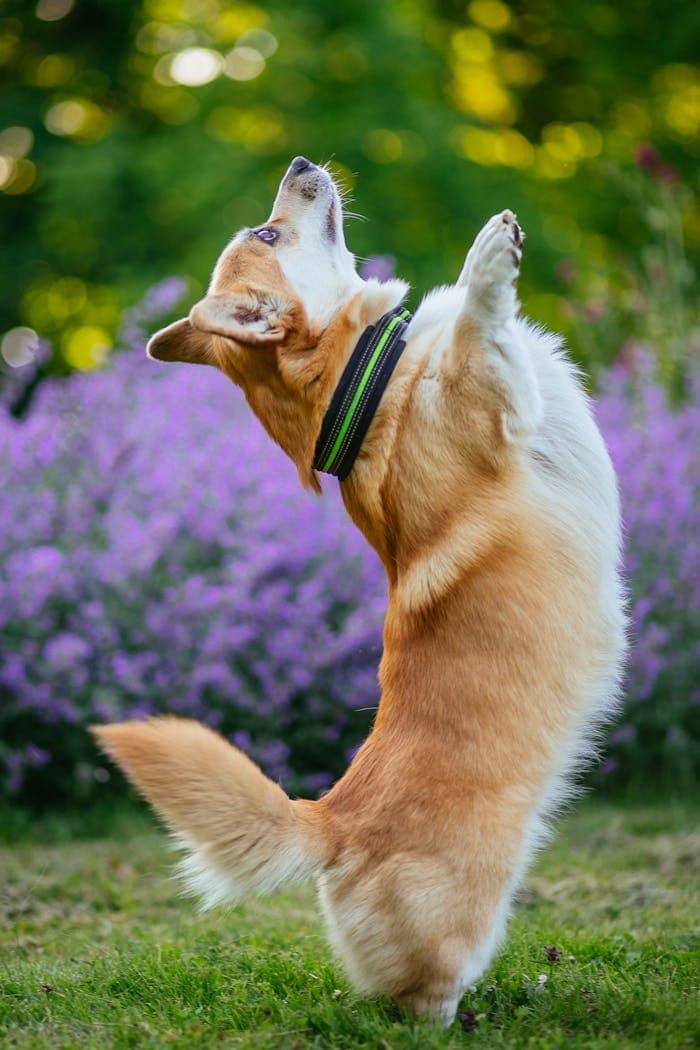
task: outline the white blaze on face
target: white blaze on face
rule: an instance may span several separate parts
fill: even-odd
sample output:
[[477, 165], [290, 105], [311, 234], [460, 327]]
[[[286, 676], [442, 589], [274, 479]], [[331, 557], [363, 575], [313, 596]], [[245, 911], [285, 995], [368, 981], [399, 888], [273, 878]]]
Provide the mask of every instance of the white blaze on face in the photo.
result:
[[280, 186], [273, 208], [270, 223], [279, 217], [294, 235], [279, 244], [277, 259], [285, 277], [303, 304], [311, 326], [325, 326], [334, 314], [363, 283], [356, 271], [354, 258], [345, 245], [342, 223], [342, 207], [337, 189], [326, 171], [311, 164], [303, 158], [296, 158], [290, 166]]

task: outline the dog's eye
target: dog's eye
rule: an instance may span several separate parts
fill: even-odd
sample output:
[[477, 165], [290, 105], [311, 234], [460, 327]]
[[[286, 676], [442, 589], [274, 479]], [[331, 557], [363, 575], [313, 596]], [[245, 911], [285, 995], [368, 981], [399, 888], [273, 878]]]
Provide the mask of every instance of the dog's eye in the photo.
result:
[[269, 227], [265, 227], [254, 231], [256, 236], [266, 243], [272, 244], [278, 239], [278, 231]]

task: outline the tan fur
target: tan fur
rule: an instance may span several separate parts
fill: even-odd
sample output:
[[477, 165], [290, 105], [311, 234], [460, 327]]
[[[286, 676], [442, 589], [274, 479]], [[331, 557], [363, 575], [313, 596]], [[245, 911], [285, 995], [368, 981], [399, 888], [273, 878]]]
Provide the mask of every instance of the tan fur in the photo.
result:
[[241, 893], [254, 891], [256, 876], [273, 851], [282, 859], [279, 878], [267, 877], [267, 891], [291, 877], [290, 868], [298, 867], [297, 877], [307, 877], [319, 868], [326, 858], [328, 846], [312, 802], [293, 802], [243, 754], [206, 727], [191, 720], [167, 717], [143, 723], [127, 723], [93, 727], [92, 731], [103, 750], [115, 760], [151, 802], [184, 847], [200, 853], [202, 861], [224, 872], [235, 870]]
[[[197, 856], [197, 870], [222, 879], [230, 898], [250, 888], [270, 888], [282, 879], [316, 875], [332, 940], [359, 989], [392, 994], [402, 1005], [451, 1020], [465, 982], [479, 977], [501, 935], [509, 899], [525, 864], [539, 805], [568, 757], [567, 742], [579, 735], [591, 711], [590, 689], [597, 669], [613, 659], [600, 610], [595, 551], [537, 503], [514, 428], [520, 425], [493, 346], [481, 322], [464, 313], [455, 324], [449, 352], [436, 358], [436, 333], [429, 329], [417, 335], [399, 364], [352, 472], [341, 488], [347, 511], [381, 556], [390, 584], [380, 675], [382, 695], [374, 729], [340, 782], [319, 802], [292, 802], [238, 751], [195, 723], [170, 719], [97, 728], [98, 740]], [[311, 463], [319, 427], [337, 379], [363, 328], [392, 306], [391, 291], [376, 284], [351, 297], [320, 332], [314, 329], [269, 251], [245, 239], [235, 241], [218, 264], [210, 294], [248, 303], [273, 298], [279, 305], [272, 328], [284, 326], [284, 338], [263, 347], [221, 334], [220, 324], [203, 344], [202, 332], [181, 321], [179, 358], [215, 364], [241, 385], [254, 412], [295, 463], [304, 483], [318, 486]], [[172, 331], [153, 339], [151, 356], [173, 359]], [[206, 300], [190, 319], [206, 325]]]

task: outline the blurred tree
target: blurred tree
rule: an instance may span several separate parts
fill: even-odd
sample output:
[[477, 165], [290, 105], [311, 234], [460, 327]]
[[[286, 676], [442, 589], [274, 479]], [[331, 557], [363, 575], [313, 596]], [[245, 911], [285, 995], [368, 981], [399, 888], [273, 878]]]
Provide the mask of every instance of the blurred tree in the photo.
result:
[[[700, 6], [678, 0], [671, 15], [663, 0], [642, 0], [626, 13], [615, 3], [532, 0], [510, 6], [500, 0], [391, 0], [383, 5], [367, 0], [280, 0], [262, 5], [203, 0], [39, 0], [35, 3], [0, 3], [0, 214], [1, 228], [0, 332], [24, 325], [25, 337], [14, 332], [9, 347], [36, 332], [53, 340], [60, 352], [55, 367], [98, 365], [112, 344], [120, 310], [166, 273], [188, 276], [193, 297], [201, 292], [218, 251], [237, 226], [263, 221], [288, 157], [300, 153], [331, 162], [369, 222], [353, 224], [347, 233], [351, 248], [361, 256], [389, 252], [419, 291], [455, 277], [470, 238], [486, 216], [507, 205], [516, 210], [530, 235], [524, 275], [524, 299], [534, 314], [559, 328], [575, 329], [569, 293], [594, 303], [585, 324], [594, 326], [596, 309], [606, 310], [610, 281], [625, 295], [631, 287], [619, 264], [620, 244], [641, 250], [649, 236], [624, 182], [611, 178], [613, 167], [631, 166], [639, 141], [652, 141], [663, 157], [651, 175], [674, 202], [687, 247], [697, 252], [700, 222], [695, 186], [700, 120], [700, 74], [692, 64], [700, 35]], [[604, 360], [620, 344], [594, 334], [578, 341], [578, 352]], [[690, 278], [682, 251], [673, 284], [684, 294]]]

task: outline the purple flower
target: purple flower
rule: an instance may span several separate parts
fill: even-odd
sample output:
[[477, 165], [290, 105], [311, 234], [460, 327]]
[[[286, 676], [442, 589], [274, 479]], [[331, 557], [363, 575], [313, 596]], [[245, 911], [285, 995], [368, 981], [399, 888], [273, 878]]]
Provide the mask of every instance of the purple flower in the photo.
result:
[[637, 733], [635, 726], [629, 724], [618, 727], [610, 735], [610, 744], [628, 743], [633, 741], [636, 739]]
[[661, 161], [661, 158], [657, 149], [651, 143], [645, 142], [641, 142], [636, 145], [634, 153], [636, 165], [643, 170], [653, 172]]
[[677, 167], [667, 162], [663, 161], [656, 147], [646, 141], [637, 144], [634, 154], [635, 162], [640, 169], [652, 175], [657, 181], [671, 185], [675, 185], [681, 181], [681, 173]]
[[82, 638], [69, 632], [61, 632], [50, 638], [44, 649], [44, 657], [48, 665], [55, 671], [67, 670], [84, 661], [91, 654], [91, 646]]
[[363, 264], [360, 271], [360, 276], [365, 280], [373, 278], [381, 282], [386, 282], [395, 276], [396, 270], [396, 261], [394, 257], [390, 255], [374, 255], [367, 258]]

